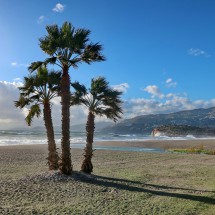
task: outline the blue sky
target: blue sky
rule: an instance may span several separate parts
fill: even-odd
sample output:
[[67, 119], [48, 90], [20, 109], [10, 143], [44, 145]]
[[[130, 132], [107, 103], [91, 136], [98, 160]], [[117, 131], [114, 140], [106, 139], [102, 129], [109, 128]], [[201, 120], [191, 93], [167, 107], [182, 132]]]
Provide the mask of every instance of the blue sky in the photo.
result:
[[123, 98], [125, 102], [124, 106], [125, 118], [141, 114], [174, 112], [180, 110], [215, 106], [215, 89], [214, 85], [215, 75], [215, 51], [214, 47], [215, 33], [215, 1], [209, 0], [129, 0], [120, 1], [112, 0], [105, 1], [93, 0], [89, 1], [77, 0], [58, 1], [26, 0], [1, 0], [0, 15], [0, 44], [1, 48], [0, 75], [0, 107], [5, 110], [4, 117], [0, 115], [0, 123], [11, 122], [5, 115], [10, 115], [7, 111], [14, 111], [3, 103], [7, 96], [12, 99], [16, 98], [17, 94], [16, 90], [11, 88], [18, 86], [22, 80], [23, 76], [28, 74], [27, 65], [33, 61], [46, 59], [46, 55], [41, 51], [38, 45], [38, 39], [46, 34], [45, 26], [52, 24], [62, 25], [64, 21], [72, 22], [75, 27], [87, 28], [92, 31], [90, 38], [94, 42], [99, 42], [104, 45], [104, 54], [107, 58], [107, 62], [97, 63], [90, 66], [82, 64], [78, 70], [70, 70], [72, 80], [77, 80], [88, 85], [91, 78], [100, 75], [105, 76], [113, 87], [124, 91]]

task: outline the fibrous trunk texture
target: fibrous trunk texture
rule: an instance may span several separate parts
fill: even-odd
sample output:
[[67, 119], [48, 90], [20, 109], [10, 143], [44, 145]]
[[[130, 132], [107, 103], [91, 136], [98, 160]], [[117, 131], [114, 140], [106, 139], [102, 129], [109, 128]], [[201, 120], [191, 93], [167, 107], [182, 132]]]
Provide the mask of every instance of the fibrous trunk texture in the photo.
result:
[[70, 78], [68, 72], [68, 67], [66, 66], [64, 66], [63, 71], [61, 82], [61, 95], [62, 115], [62, 133], [61, 146], [62, 150], [61, 159], [59, 163], [59, 170], [60, 170], [62, 174], [66, 174], [67, 175], [71, 174], [72, 170], [71, 156], [70, 147]]
[[86, 126], [86, 136], [87, 134], [86, 142], [86, 146], [84, 150], [84, 158], [81, 167], [81, 171], [86, 172], [84, 173], [89, 173], [93, 172], [93, 167], [91, 159], [92, 159], [93, 153], [92, 145], [93, 143], [94, 131], [95, 127], [94, 120], [95, 117], [93, 113], [89, 111], [88, 118]]
[[57, 170], [58, 168], [58, 162], [59, 158], [56, 149], [56, 145], [54, 135], [53, 125], [52, 121], [51, 110], [50, 104], [51, 103], [48, 102], [44, 103], [44, 107], [43, 111], [44, 115], [44, 120], [47, 134], [48, 146], [48, 160], [49, 170]]

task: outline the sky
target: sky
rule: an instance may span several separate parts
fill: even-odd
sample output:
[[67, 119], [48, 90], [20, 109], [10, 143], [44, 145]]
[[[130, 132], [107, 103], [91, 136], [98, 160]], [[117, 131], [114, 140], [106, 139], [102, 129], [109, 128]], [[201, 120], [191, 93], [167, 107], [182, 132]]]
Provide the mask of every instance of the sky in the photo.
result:
[[[85, 28], [91, 30], [90, 41], [101, 43], [104, 48], [103, 53], [107, 60], [103, 62], [95, 63], [91, 65], [82, 64], [78, 69], [70, 69], [71, 80], [80, 82], [88, 86], [92, 77], [105, 76], [113, 88], [123, 91], [123, 101], [124, 119], [146, 114], [167, 113], [198, 108], [207, 108], [215, 106], [215, 49], [214, 45], [215, 37], [215, 0], [126, 0], [122, 1], [110, 0], [106, 1], [96, 0], [87, 1], [81, 0], [66, 0], [62, 1], [46, 0], [0, 0], [0, 45], [1, 49], [0, 72], [0, 129], [20, 127], [26, 127], [24, 120], [28, 110], [19, 110], [14, 107], [13, 101], [18, 99], [19, 95], [18, 88], [22, 83], [23, 77], [28, 75], [28, 65], [32, 62], [45, 59], [47, 55], [41, 51], [38, 39], [46, 35], [45, 26], [55, 24], [61, 26], [64, 21], [70, 21], [75, 28]], [[87, 112], [84, 108], [76, 107], [71, 110], [72, 124], [85, 123]], [[60, 109], [59, 98], [53, 101], [54, 124], [59, 125], [60, 121]], [[35, 120], [33, 127], [41, 124], [41, 120]]]

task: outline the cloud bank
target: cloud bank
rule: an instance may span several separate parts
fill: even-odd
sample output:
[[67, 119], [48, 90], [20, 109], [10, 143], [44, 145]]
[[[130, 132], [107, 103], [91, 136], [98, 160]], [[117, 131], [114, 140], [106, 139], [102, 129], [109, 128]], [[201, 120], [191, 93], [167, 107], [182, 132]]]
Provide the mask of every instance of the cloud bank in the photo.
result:
[[186, 97], [182, 97], [175, 95], [174, 95], [169, 99], [168, 99], [163, 102], [161, 102], [151, 99], [138, 98], [125, 101], [124, 104], [124, 118], [131, 118], [140, 115], [155, 114], [159, 114], [170, 113], [185, 110], [190, 110], [200, 108], [204, 108], [215, 107], [215, 99], [212, 99], [208, 101], [201, 100], [197, 100], [193, 101]]
[[[29, 128], [25, 122], [25, 118], [28, 113], [28, 109], [27, 108], [21, 109], [15, 107], [14, 105], [14, 101], [18, 100], [19, 96], [19, 92], [18, 87], [19, 87], [23, 84], [20, 82], [20, 78], [16, 78], [14, 82], [12, 82], [0, 81], [0, 105], [1, 109], [0, 114], [0, 129], [24, 128]], [[71, 124], [74, 124], [85, 123], [87, 119], [87, 111], [84, 107], [76, 106], [71, 108]], [[53, 122], [55, 126], [61, 126], [61, 112], [60, 97], [53, 99], [52, 104], [52, 110]], [[32, 126], [40, 126], [44, 124], [43, 122], [42, 115], [40, 119], [34, 118], [33, 121]]]
[[[123, 118], [129, 118], [134, 117], [140, 115], [152, 114], [165, 113], [175, 112], [185, 110], [189, 110], [199, 108], [207, 108], [215, 106], [215, 99], [207, 100], [194, 100], [189, 99], [187, 95], [175, 94], [170, 92], [166, 94], [162, 93], [158, 86], [154, 85], [150, 85], [145, 88], [145, 90], [151, 97], [150, 99], [140, 98], [133, 98], [126, 100], [124, 100], [123, 109], [124, 114]], [[13, 82], [0, 81], [0, 105], [1, 109], [0, 114], [0, 129], [23, 128], [28, 128], [24, 120], [28, 112], [27, 108], [21, 110], [14, 107], [14, 101], [18, 99], [19, 95], [18, 87], [22, 85], [19, 78], [18, 78]], [[81, 106], [75, 106], [71, 108], [71, 125], [86, 123], [88, 113], [87, 109]], [[61, 110], [60, 99], [59, 97], [52, 100], [52, 110], [53, 120], [54, 126], [61, 126]], [[34, 119], [32, 126], [40, 126], [44, 124], [42, 118], [38, 119]], [[130, 86], [124, 83], [114, 86], [118, 89], [125, 90]], [[103, 121], [107, 118], [102, 118], [96, 117], [97, 121]], [[167, 81], [170, 83], [173, 81]]]

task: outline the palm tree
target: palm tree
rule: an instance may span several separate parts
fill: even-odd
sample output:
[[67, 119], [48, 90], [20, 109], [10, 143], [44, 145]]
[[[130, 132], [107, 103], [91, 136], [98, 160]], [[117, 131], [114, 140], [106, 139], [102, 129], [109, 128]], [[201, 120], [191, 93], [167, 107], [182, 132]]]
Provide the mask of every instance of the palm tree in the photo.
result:
[[100, 77], [91, 80], [91, 89], [87, 90], [85, 86], [81, 85], [77, 82], [71, 84], [75, 90], [75, 93], [71, 97], [71, 105], [79, 105], [84, 104], [88, 109], [88, 117], [86, 125], [86, 146], [84, 150], [84, 159], [81, 166], [81, 171], [87, 173], [91, 173], [93, 170], [93, 166], [91, 160], [93, 155], [93, 151], [92, 147], [94, 135], [95, 124], [94, 120], [96, 115], [102, 116], [106, 116], [108, 119], [112, 119], [116, 122], [120, 117], [121, 119], [122, 109], [121, 107], [122, 101], [119, 96], [123, 93], [113, 89], [108, 86], [109, 84], [104, 77]]
[[21, 109], [27, 106], [31, 105], [27, 116], [25, 119], [27, 124], [30, 126], [34, 117], [39, 117], [41, 114], [41, 110], [40, 106], [43, 105], [43, 114], [46, 130], [48, 142], [48, 158], [49, 170], [54, 170], [58, 169], [58, 163], [59, 157], [56, 150], [56, 144], [55, 142], [53, 126], [51, 112], [51, 100], [57, 96], [60, 89], [60, 84], [61, 72], [51, 72], [49, 73], [46, 67], [39, 67], [35, 76], [24, 77], [24, 85], [21, 87], [19, 87], [20, 93], [19, 101], [15, 101], [15, 106]]
[[61, 160], [59, 166], [60, 171], [64, 174], [69, 174], [72, 172], [72, 168], [70, 146], [70, 95], [71, 97], [70, 88], [70, 80], [69, 69], [70, 67], [77, 68], [80, 63], [84, 62], [88, 64], [95, 62], [104, 61], [105, 59], [101, 52], [103, 47], [98, 43], [90, 43], [89, 40], [90, 31], [86, 29], [75, 29], [71, 23], [65, 22], [60, 29], [57, 25], [47, 26], [46, 29], [48, 34], [44, 37], [39, 39], [40, 47], [50, 57], [42, 61], [33, 62], [29, 67], [29, 71], [32, 72], [42, 65], [50, 64], [54, 64], [58, 66], [62, 69], [61, 88], [62, 121], [62, 136], [61, 145], [62, 151]]

